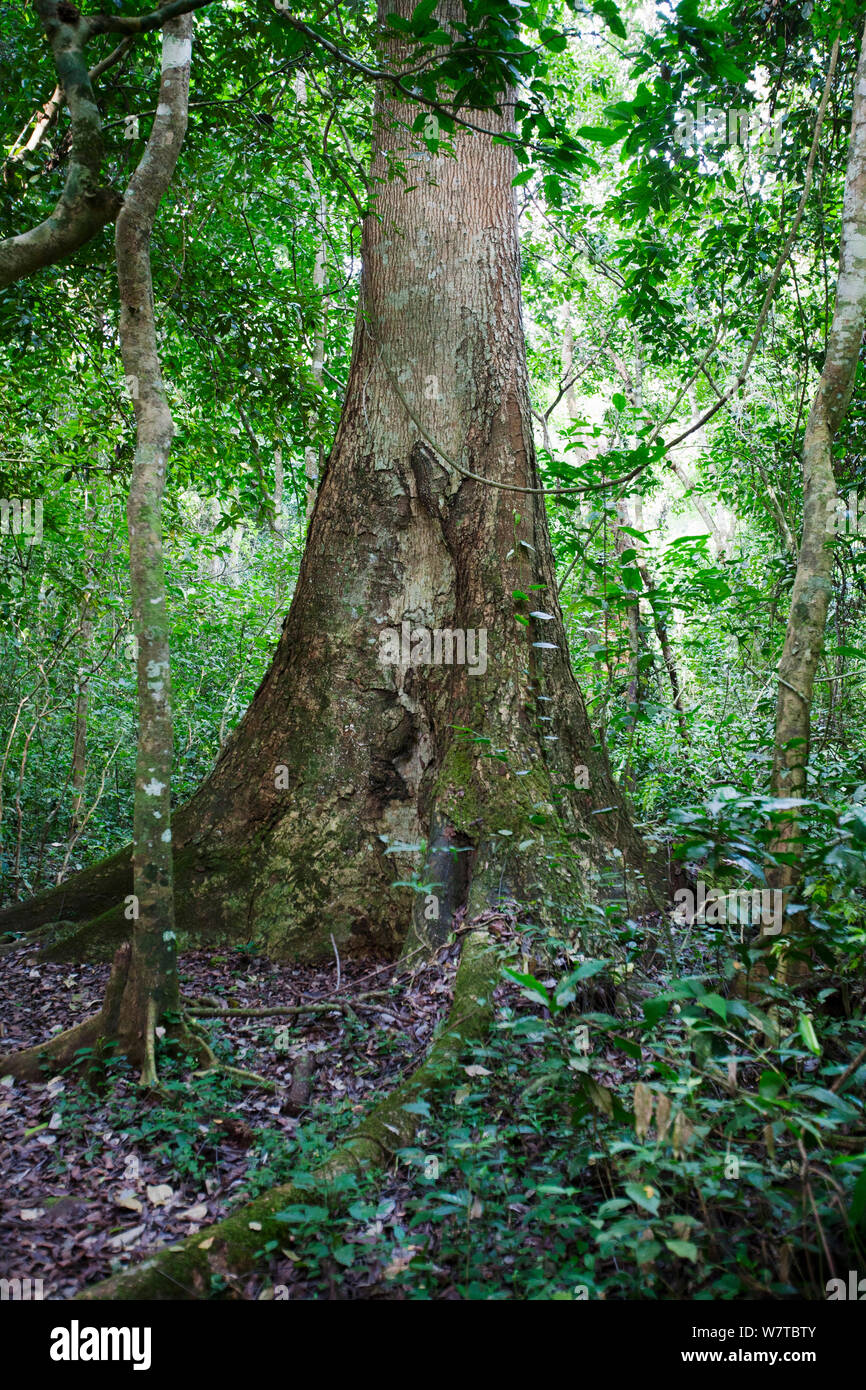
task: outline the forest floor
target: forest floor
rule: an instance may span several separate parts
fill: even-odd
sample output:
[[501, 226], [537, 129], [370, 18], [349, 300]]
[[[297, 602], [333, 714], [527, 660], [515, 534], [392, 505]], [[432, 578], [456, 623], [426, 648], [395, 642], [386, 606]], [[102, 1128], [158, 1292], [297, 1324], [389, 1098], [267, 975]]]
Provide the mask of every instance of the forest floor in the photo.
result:
[[[219, 1074], [192, 1081], [180, 1065], [163, 1073], [160, 1093], [144, 1096], [125, 1063], [85, 1055], [75, 1074], [29, 1084], [4, 1078], [0, 1087], [0, 1250], [6, 1248], [8, 1268], [43, 1280], [45, 1298], [62, 1299], [134, 1262], [156, 1247], [180, 1239], [219, 1219], [251, 1196], [287, 1178], [296, 1166], [315, 1160], [380, 1095], [420, 1062], [451, 999], [458, 948], [454, 946], [390, 991], [393, 964], [340, 962], [339, 984], [336, 960], [325, 967], [272, 962], [243, 951], [185, 953], [179, 964], [183, 997], [217, 1006], [256, 1009], [319, 1003], [319, 1010], [262, 1019], [240, 1015], [206, 1019], [213, 1048], [222, 1059], [265, 1076], [277, 1089], [235, 1085]], [[30, 1046], [98, 1010], [109, 966], [49, 964], [26, 946], [6, 956], [0, 984], [0, 1035], [4, 1052]], [[293, 1070], [305, 1055], [315, 1062], [308, 1105], [298, 1106], [288, 1099]], [[333, 1010], [320, 1007], [336, 998]]]
[[[181, 955], [183, 997], [202, 1020], [219, 1061], [260, 1073], [269, 1085], [246, 1084], [223, 1070], [195, 1075], [167, 1041], [159, 1047], [160, 1089], [145, 1092], [124, 1060], [90, 1051], [68, 1072], [37, 1085], [0, 1078], [0, 1248], [9, 1277], [43, 1279], [43, 1297], [64, 1300], [163, 1246], [200, 1232], [274, 1186], [293, 1185], [245, 1270], [214, 1274], [205, 1295], [250, 1300], [822, 1298], [835, 1269], [859, 1268], [860, 1244], [852, 1226], [866, 1216], [866, 1182], [862, 1175], [862, 983], [815, 964], [807, 997], [756, 978], [753, 999], [737, 995], [725, 929], [676, 932], [670, 959], [655, 917], [607, 934], [618, 956], [597, 957], [595, 940], [557, 942], [536, 926], [494, 929], [503, 970], [490, 1033], [467, 1049], [438, 1090], [406, 1104], [419, 1123], [384, 1166], [343, 1175], [326, 1195], [311, 1174], [373, 1107], [424, 1060], [451, 1004], [461, 934], [417, 973], [396, 975], [393, 963], [340, 962], [314, 966], [270, 962], [246, 948]], [[47, 963], [25, 944], [6, 955], [0, 986], [0, 1035], [4, 1052], [34, 1044], [98, 1008], [109, 967]], [[221, 1008], [304, 1008], [290, 1016], [204, 1016]], [[305, 1069], [312, 1069], [310, 1095], [298, 1099], [294, 1090]]]

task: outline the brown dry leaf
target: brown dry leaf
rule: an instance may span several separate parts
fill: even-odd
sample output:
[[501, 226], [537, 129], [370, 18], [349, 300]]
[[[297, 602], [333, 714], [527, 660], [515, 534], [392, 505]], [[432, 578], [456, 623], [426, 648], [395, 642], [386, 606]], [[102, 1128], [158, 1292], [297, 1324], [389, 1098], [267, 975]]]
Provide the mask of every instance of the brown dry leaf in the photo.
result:
[[180, 1219], [192, 1221], [202, 1221], [207, 1219], [208, 1213], [208, 1208], [206, 1204], [202, 1203], [193, 1206], [185, 1211], [178, 1213]]
[[410, 1245], [403, 1249], [397, 1248], [393, 1250], [391, 1260], [383, 1272], [385, 1278], [392, 1278], [407, 1269], [419, 1247], [415, 1245]]
[[598, 1111], [611, 1119], [613, 1116], [613, 1103], [612, 1094], [609, 1089], [596, 1082], [588, 1076], [585, 1083], [589, 1100]]
[[678, 1111], [673, 1121], [672, 1143], [675, 1155], [681, 1154], [689, 1144], [693, 1135], [693, 1127], [684, 1112]]
[[646, 1135], [651, 1121], [653, 1109], [653, 1094], [649, 1087], [642, 1082], [638, 1082], [634, 1089], [634, 1101], [635, 1129], [637, 1137], [641, 1139]]
[[114, 1199], [114, 1204], [119, 1207], [138, 1213], [143, 1212], [143, 1205], [132, 1190], [125, 1190], [118, 1193]]
[[666, 1093], [656, 1093], [655, 1102], [657, 1139], [660, 1143], [665, 1141], [670, 1127], [671, 1117], [671, 1102]]
[[143, 1234], [145, 1229], [144, 1225], [139, 1225], [123, 1231], [114, 1237], [109, 1241], [109, 1245], [115, 1249], [120, 1249], [125, 1248], [135, 1243]]
[[205, 1250], [209, 1250], [214, 1241], [215, 1237], [211, 1236], [201, 1241], [198, 1248]]

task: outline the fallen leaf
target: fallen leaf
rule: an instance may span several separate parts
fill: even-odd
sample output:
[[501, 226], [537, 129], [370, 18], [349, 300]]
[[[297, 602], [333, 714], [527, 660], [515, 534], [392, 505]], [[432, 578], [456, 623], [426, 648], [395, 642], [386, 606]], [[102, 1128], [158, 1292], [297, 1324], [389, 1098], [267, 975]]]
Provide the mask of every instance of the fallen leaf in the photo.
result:
[[195, 1221], [201, 1221], [207, 1219], [208, 1213], [208, 1208], [206, 1204], [202, 1203], [195, 1205], [183, 1212], [177, 1213], [180, 1219]]
[[150, 1203], [155, 1206], [159, 1206], [166, 1205], [174, 1195], [173, 1190], [168, 1184], [160, 1184], [152, 1186], [148, 1185], [146, 1189], [147, 1198]]
[[131, 1190], [124, 1190], [117, 1194], [114, 1200], [116, 1206], [138, 1213], [143, 1212], [143, 1205]]
[[112, 1238], [109, 1242], [110, 1246], [115, 1249], [119, 1249], [124, 1248], [135, 1243], [145, 1231], [144, 1225], [138, 1225], [122, 1232]]

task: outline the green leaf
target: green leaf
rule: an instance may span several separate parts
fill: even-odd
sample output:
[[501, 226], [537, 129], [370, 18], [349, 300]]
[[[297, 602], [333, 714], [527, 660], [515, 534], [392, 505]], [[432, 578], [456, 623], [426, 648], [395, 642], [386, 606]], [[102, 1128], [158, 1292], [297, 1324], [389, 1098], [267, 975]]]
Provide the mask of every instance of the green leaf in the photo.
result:
[[523, 974], [505, 966], [502, 973], [522, 987], [526, 996], [534, 1002], [540, 1003], [554, 1012], [555, 1006], [544, 986], [532, 974]]
[[665, 1244], [670, 1251], [679, 1257], [696, 1262], [698, 1255], [698, 1249], [692, 1242], [676, 1239], [666, 1239]]
[[810, 1015], [804, 1013], [799, 1016], [798, 1030], [802, 1039], [806, 1046], [814, 1055], [818, 1056], [822, 1055], [822, 1047], [817, 1037], [812, 1019]]
[[615, 144], [627, 134], [627, 127], [623, 126], [617, 128], [585, 126], [579, 129], [577, 133], [578, 137], [609, 147]]
[[624, 1189], [633, 1202], [654, 1215], [658, 1213], [660, 1197], [656, 1190], [640, 1184], [633, 1182], [628, 1182]]
[[282, 1222], [291, 1223], [319, 1222], [325, 1220], [328, 1215], [327, 1207], [315, 1205], [294, 1204], [275, 1214], [275, 1219]]
[[849, 1214], [853, 1225], [855, 1225], [863, 1221], [866, 1216], [866, 1167], [864, 1167], [855, 1184], [849, 1208]]
[[781, 1073], [767, 1069], [762, 1072], [759, 1082], [758, 1090], [761, 1097], [768, 1100], [774, 1100], [785, 1084], [785, 1078]]
[[670, 1008], [671, 999], [661, 995], [653, 999], [644, 1001], [642, 1006], [645, 1019], [649, 1026], [654, 1026]]
[[593, 0], [593, 11], [605, 20], [612, 33], [620, 39], [627, 39], [627, 32], [619, 13], [619, 9], [613, 0]]
[[710, 993], [700, 997], [697, 1002], [704, 1007], [709, 1009], [718, 1015], [722, 1022], [727, 1022], [727, 1003], [722, 997], [714, 993]]
[[420, 2], [413, 11], [410, 21], [413, 31], [419, 32], [431, 17], [436, 9], [438, 0], [420, 0]]

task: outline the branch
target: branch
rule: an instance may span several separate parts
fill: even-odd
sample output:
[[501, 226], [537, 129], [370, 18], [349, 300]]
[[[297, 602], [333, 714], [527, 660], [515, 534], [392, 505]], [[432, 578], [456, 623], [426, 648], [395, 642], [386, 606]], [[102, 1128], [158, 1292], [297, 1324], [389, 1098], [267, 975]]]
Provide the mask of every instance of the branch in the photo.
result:
[[128, 35], [134, 35], [153, 31], [162, 27], [170, 20], [193, 12], [215, 2], [215, 0], [171, 0], [171, 2], [144, 16], [113, 16], [102, 14], [89, 16], [84, 19], [87, 38], [102, 33], [118, 33]]
[[[29, 120], [6, 162], [6, 166], [19, 162], [29, 153], [34, 152], [39, 146], [48, 130], [55, 122], [63, 101], [63, 87], [58, 83], [49, 99], [36, 115]], [[133, 38], [126, 38], [108, 55], [88, 71], [91, 84], [124, 57], [134, 42]], [[31, 125], [35, 128], [26, 144], [20, 144]]]
[[[102, 184], [103, 141], [99, 114], [83, 52], [88, 35], [86, 22], [71, 9], [58, 6], [54, 0], [36, 0], [36, 7], [51, 46], [59, 85], [65, 93], [72, 124], [72, 142], [70, 160], [63, 191], [51, 215], [38, 225], [28, 231], [0, 242], [0, 289], [70, 255], [116, 218], [122, 202], [115, 192]], [[64, 15], [75, 14], [74, 22], [58, 18], [59, 9]]]

